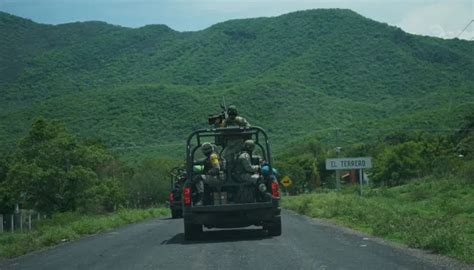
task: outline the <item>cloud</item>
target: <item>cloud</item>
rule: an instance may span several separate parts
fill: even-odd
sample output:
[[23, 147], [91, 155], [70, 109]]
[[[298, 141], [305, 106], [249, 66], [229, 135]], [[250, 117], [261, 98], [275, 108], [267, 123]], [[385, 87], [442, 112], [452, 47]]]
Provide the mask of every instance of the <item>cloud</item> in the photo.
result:
[[[0, 10], [4, 11], [39, 22], [55, 24], [68, 22], [94, 20], [100, 20], [119, 25], [134, 27], [138, 27], [148, 24], [165, 24], [178, 31], [191, 31], [203, 29], [213, 24], [232, 19], [275, 16], [298, 10], [321, 8], [349, 8], [369, 18], [397, 26], [410, 33], [447, 38], [455, 38], [474, 17], [473, 0], [0, 0]], [[472, 39], [474, 35], [474, 24], [473, 22], [459, 38]]]
[[[474, 18], [473, 1], [444, 1], [442, 2], [436, 2], [428, 5], [416, 7], [407, 12], [400, 22], [395, 24], [410, 33], [434, 36], [442, 38], [453, 38], [458, 36], [465, 27]], [[471, 40], [474, 36], [474, 23], [472, 23], [459, 38]]]

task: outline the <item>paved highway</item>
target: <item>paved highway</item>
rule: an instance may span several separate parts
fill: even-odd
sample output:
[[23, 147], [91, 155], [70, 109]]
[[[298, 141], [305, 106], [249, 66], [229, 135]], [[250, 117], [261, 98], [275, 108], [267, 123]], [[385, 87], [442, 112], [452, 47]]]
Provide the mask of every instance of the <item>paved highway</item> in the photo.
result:
[[201, 241], [184, 241], [182, 219], [154, 219], [60, 245], [11, 260], [0, 262], [0, 269], [118, 269], [223, 269], [227, 270], [240, 269], [384, 269], [460, 269], [468, 267], [448, 259], [384, 242], [320, 220], [316, 220], [287, 211], [283, 211], [283, 234], [279, 237], [268, 237], [265, 232], [257, 228], [251, 228], [232, 230], [206, 230]]

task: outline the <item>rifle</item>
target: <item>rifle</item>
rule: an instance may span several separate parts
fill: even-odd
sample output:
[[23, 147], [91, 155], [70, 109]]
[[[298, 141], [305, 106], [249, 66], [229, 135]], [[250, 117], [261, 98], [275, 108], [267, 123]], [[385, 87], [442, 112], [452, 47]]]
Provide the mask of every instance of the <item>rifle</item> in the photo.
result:
[[224, 121], [225, 120], [229, 119], [228, 118], [228, 111], [227, 107], [225, 103], [225, 97], [221, 98], [223, 99], [223, 103], [220, 105], [223, 110]]

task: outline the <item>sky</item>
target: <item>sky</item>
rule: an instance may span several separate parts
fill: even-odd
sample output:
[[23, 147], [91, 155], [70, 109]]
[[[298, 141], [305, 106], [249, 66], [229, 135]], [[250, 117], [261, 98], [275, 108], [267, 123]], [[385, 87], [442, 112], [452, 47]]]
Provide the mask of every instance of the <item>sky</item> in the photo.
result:
[[151, 24], [164, 24], [178, 31], [193, 31], [205, 29], [213, 24], [233, 19], [276, 16], [294, 11], [321, 8], [346, 8], [351, 9], [368, 18], [402, 28], [406, 32], [443, 38], [458, 38], [470, 40], [474, 40], [474, 0], [327, 0], [187, 0], [0, 0], [0, 11], [27, 18], [39, 23], [56, 24], [81, 21], [104, 21], [111, 24], [129, 27], [139, 27]]

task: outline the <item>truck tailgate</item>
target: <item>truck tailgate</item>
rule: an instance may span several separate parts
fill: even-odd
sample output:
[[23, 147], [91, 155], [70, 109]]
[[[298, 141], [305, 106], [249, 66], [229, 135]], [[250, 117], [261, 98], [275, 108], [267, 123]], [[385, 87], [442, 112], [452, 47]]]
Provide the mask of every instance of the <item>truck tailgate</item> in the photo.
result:
[[272, 202], [268, 202], [248, 203], [232, 204], [218, 205], [196, 206], [192, 207], [191, 210], [193, 212], [221, 212], [249, 210], [260, 209], [271, 208], [274, 206]]

